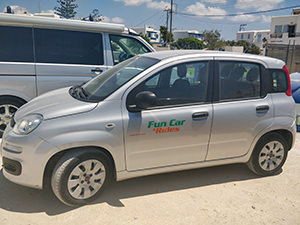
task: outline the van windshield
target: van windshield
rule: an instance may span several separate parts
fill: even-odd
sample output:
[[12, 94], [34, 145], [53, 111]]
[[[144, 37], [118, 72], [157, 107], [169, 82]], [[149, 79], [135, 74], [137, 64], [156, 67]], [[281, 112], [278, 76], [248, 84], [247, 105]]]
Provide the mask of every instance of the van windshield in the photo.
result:
[[139, 74], [145, 70], [158, 62], [159, 60], [152, 58], [136, 56], [121, 63], [104, 72], [95, 78], [91, 80], [82, 86], [72, 87], [69, 92], [73, 97], [83, 101], [92, 102], [98, 102], [103, 100], [123, 85]]

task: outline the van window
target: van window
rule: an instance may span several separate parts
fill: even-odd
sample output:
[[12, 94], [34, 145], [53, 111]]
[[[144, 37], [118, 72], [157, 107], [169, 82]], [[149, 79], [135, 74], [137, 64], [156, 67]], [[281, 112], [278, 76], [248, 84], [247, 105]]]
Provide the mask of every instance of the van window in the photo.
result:
[[135, 97], [139, 92], [146, 91], [151, 91], [156, 95], [157, 99], [157, 107], [161, 106], [180, 105], [185, 104], [207, 102], [207, 97], [208, 75], [209, 69], [207, 60], [202, 62], [196, 62], [179, 64], [171, 67], [166, 68], [152, 76], [132, 90], [128, 97], [127, 101], [127, 105], [135, 105]]
[[32, 28], [17, 27], [1, 26], [0, 27], [0, 61], [11, 62], [34, 62], [33, 51]]
[[260, 69], [258, 64], [252, 63], [238, 62], [228, 61], [219, 62], [219, 72], [220, 88], [219, 92], [220, 96], [220, 100], [235, 100], [251, 98], [260, 96]]
[[34, 29], [35, 46], [36, 56], [36, 62], [43, 63], [50, 63], [73, 64], [100, 65], [103, 65], [104, 62], [103, 57], [103, 49], [102, 34], [96, 33], [87, 32], [69, 31], [62, 30], [44, 29]]
[[110, 40], [113, 56], [114, 65], [127, 59], [137, 55], [142, 54], [149, 52], [151, 51], [139, 41], [136, 39], [131, 37], [116, 35], [110, 35]]
[[279, 70], [272, 69], [274, 70], [270, 70], [271, 74], [272, 84], [272, 91], [273, 93], [282, 92], [286, 92], [288, 89], [288, 84], [287, 75], [285, 71], [281, 70], [277, 69]]

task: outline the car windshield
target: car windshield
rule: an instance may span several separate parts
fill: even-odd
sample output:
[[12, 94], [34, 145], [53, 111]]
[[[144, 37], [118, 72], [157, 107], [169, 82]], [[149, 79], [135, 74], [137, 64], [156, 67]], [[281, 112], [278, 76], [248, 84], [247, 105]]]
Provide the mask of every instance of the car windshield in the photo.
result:
[[100, 75], [81, 86], [72, 87], [69, 92], [73, 97], [83, 101], [92, 102], [98, 102], [103, 100], [123, 85], [136, 76], [159, 61], [159, 60], [152, 58], [146, 57], [136, 56], [121, 63], [106, 71]]

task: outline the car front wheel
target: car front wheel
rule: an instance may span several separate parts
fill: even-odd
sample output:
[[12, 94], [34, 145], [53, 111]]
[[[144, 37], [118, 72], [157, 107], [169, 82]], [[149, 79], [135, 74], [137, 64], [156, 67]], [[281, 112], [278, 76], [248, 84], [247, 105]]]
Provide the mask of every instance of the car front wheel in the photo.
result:
[[99, 195], [112, 178], [112, 172], [110, 160], [105, 154], [96, 150], [84, 150], [74, 151], [67, 154], [59, 160], [53, 171], [51, 182], [52, 189], [57, 198], [65, 204], [71, 206], [77, 206], [86, 204], [98, 197]]

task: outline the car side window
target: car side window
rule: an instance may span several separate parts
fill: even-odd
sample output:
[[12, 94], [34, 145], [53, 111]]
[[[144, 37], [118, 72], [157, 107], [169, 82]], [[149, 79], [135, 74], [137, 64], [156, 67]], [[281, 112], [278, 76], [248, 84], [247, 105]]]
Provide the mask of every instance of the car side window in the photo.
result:
[[218, 66], [220, 86], [219, 84], [219, 100], [237, 100], [242, 99], [255, 98], [260, 96], [260, 91], [261, 75], [260, 68], [259, 64], [253, 63], [244, 62], [224, 61], [220, 61]]
[[1, 26], [0, 27], [0, 61], [9, 62], [34, 62], [33, 51], [33, 47], [32, 28], [19, 27]]
[[112, 50], [114, 65], [115, 65], [127, 59], [137, 55], [142, 54], [149, 52], [151, 51], [139, 41], [137, 39], [125, 36], [117, 35], [109, 35], [110, 37], [110, 41]]
[[278, 69], [274, 69], [269, 72], [271, 72], [272, 86], [272, 92], [275, 93], [282, 92], [286, 92], [288, 89], [288, 84], [287, 75], [285, 71]]
[[207, 101], [207, 92], [209, 67], [207, 60], [202, 62], [198, 62], [184, 63], [169, 67], [155, 74], [140, 84], [132, 90], [128, 96], [127, 101], [127, 105], [135, 105], [135, 96], [139, 93], [143, 91], [148, 91], [152, 92], [156, 95], [157, 99], [157, 105], [153, 107], [187, 104], [200, 102], [199, 103]]
[[102, 34], [89, 32], [70, 31], [62, 30], [48, 29], [44, 29], [34, 28], [35, 47], [36, 57], [36, 62], [43, 63], [51, 63], [74, 64], [99, 65], [104, 65]]

